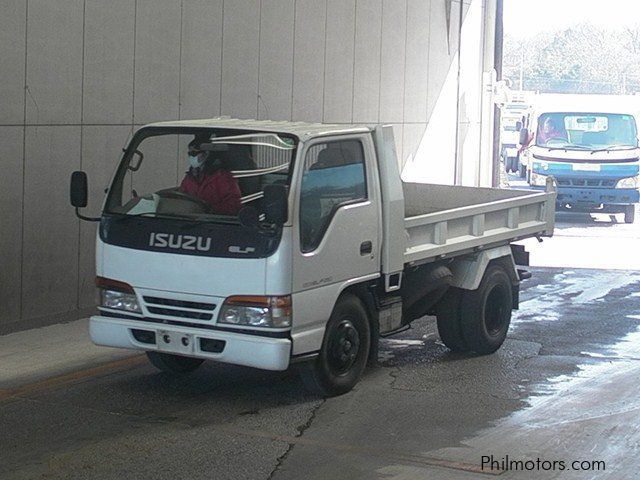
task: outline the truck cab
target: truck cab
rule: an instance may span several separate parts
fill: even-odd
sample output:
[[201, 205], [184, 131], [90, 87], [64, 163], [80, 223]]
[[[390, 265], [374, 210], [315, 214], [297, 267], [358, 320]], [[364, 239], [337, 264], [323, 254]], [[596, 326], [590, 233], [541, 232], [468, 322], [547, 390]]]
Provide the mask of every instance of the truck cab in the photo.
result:
[[544, 189], [548, 177], [553, 176], [558, 184], [557, 210], [564, 211], [603, 213], [623, 213], [625, 223], [633, 223], [635, 218], [635, 205], [639, 200], [639, 159], [638, 134], [635, 114], [629, 111], [591, 110], [587, 108], [565, 110], [557, 109], [538, 110], [529, 128], [522, 131], [528, 145], [523, 154], [524, 162], [528, 167], [527, 181], [533, 189]]
[[[100, 218], [83, 217], [78, 210], [87, 205], [87, 175], [74, 171], [71, 183], [71, 202], [80, 218], [99, 222], [96, 241], [96, 283], [99, 293], [99, 313], [90, 318], [90, 334], [94, 344], [145, 351], [156, 368], [173, 373], [186, 373], [208, 360], [270, 370], [285, 370], [296, 363], [308, 388], [325, 396], [345, 393], [356, 384], [367, 364], [376, 360], [378, 338], [398, 331], [427, 314], [437, 315], [442, 340], [453, 350], [487, 354], [499, 349], [506, 336], [512, 309], [517, 308], [521, 273], [515, 262], [526, 264], [526, 254], [508, 245], [514, 239], [552, 234], [554, 191], [537, 192], [401, 183], [391, 127], [311, 124], [220, 118], [150, 124], [138, 130], [127, 146], [108, 190]], [[194, 177], [204, 185], [207, 172], [234, 178], [242, 207], [235, 213], [184, 191], [184, 176]], [[203, 166], [190, 166], [195, 152]]]

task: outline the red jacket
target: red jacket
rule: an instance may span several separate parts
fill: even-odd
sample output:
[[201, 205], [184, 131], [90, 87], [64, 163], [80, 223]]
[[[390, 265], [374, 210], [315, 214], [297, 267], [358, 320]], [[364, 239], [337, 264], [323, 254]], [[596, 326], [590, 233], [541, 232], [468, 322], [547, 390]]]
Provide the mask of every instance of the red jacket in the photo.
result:
[[185, 176], [180, 186], [180, 191], [197, 198], [205, 202], [211, 206], [213, 213], [229, 215], [236, 215], [241, 207], [241, 193], [237, 181], [227, 170], [221, 169], [212, 172], [195, 176], [189, 171]]

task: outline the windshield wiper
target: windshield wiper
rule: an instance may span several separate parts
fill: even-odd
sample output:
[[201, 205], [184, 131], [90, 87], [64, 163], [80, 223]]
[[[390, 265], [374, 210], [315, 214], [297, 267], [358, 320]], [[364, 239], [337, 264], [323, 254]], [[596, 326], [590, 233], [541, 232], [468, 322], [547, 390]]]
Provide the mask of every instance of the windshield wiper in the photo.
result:
[[129, 220], [133, 218], [138, 218], [142, 217], [149, 218], [156, 218], [176, 220], [176, 219], [185, 220], [192, 220], [192, 217], [174, 215], [160, 214], [153, 212], [141, 212], [143, 213], [131, 214], [119, 214], [118, 221], [125, 220]]
[[154, 218], [171, 220], [176, 221], [181, 221], [180, 228], [183, 229], [193, 228], [202, 225], [214, 223], [235, 225], [239, 223], [237, 219], [212, 218], [200, 219], [184, 215], [173, 215], [150, 212], [141, 212], [143, 213], [131, 214], [119, 214], [116, 221], [130, 220], [134, 218]]
[[608, 147], [600, 149], [593, 150], [592, 149], [591, 154], [602, 152], [608, 152], [614, 150], [630, 150], [638, 148], [637, 146], [626, 144], [621, 144], [619, 145], [612, 145]]
[[543, 147], [548, 149], [548, 151], [565, 150], [563, 151], [576, 150], [587, 150], [590, 148], [581, 145], [577, 145], [569, 144], [571, 145], [567, 145], [560, 147]]
[[237, 225], [240, 222], [236, 219], [223, 219], [219, 218], [211, 219], [197, 219], [189, 218], [189, 220], [181, 225], [182, 230], [208, 224], [216, 223], [219, 224]]

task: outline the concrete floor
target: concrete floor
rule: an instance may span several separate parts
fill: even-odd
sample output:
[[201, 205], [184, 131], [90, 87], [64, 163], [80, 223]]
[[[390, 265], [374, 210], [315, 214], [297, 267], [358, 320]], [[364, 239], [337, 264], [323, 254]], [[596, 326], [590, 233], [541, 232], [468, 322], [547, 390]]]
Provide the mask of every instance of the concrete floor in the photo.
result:
[[[415, 479], [483, 479], [500, 472], [502, 478], [635, 478], [640, 469], [639, 390], [636, 384], [640, 374], [640, 267], [635, 246], [640, 244], [640, 225], [605, 225], [606, 218], [560, 217], [558, 236], [534, 248], [531, 263], [561, 267], [533, 267], [534, 276], [523, 285], [521, 309], [515, 314], [507, 343], [494, 355], [479, 357], [452, 354], [439, 343], [433, 319], [417, 321], [412, 329], [382, 342], [378, 367], [369, 370], [354, 392], [325, 400], [306, 394], [294, 372], [272, 373], [211, 363], [187, 377], [173, 378], [157, 372], [141, 357], [127, 352], [94, 347], [87, 341], [85, 321], [0, 336], [0, 479], [62, 478], [247, 479]], [[483, 455], [497, 459], [565, 462], [565, 471], [481, 471]], [[629, 266], [628, 270], [583, 268], [585, 259], [577, 251], [585, 248], [599, 265]], [[570, 463], [574, 461], [605, 461], [605, 471], [573, 471]]]

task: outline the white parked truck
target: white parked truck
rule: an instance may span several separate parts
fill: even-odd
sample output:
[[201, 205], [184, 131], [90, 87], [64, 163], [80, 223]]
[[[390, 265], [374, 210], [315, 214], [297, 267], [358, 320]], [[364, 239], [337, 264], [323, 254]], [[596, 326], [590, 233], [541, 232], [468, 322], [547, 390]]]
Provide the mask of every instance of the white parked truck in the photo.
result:
[[[391, 127], [333, 125], [217, 118], [213, 119], [156, 123], [139, 129], [128, 144], [108, 190], [100, 218], [86, 218], [77, 209], [87, 205], [87, 175], [74, 171], [71, 182], [71, 202], [80, 218], [99, 221], [96, 258], [97, 284], [100, 294], [99, 314], [90, 318], [90, 335], [95, 344], [146, 351], [151, 362], [164, 371], [185, 372], [195, 369], [206, 359], [269, 370], [285, 370], [297, 362], [306, 386], [324, 396], [349, 392], [359, 379], [367, 363], [377, 358], [378, 337], [396, 333], [418, 318], [435, 313], [441, 340], [452, 350], [488, 354], [498, 349], [506, 338], [512, 310], [518, 307], [520, 278], [526, 273], [515, 266], [526, 263], [526, 253], [509, 243], [530, 236], [551, 236], [554, 228], [555, 193], [552, 187], [541, 192], [401, 183]], [[220, 215], [200, 198], [190, 196], [177, 187], [187, 168], [187, 145], [195, 142], [238, 180], [243, 206], [238, 215]]]

